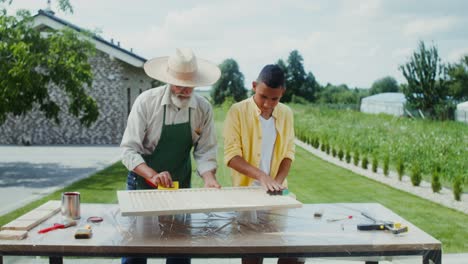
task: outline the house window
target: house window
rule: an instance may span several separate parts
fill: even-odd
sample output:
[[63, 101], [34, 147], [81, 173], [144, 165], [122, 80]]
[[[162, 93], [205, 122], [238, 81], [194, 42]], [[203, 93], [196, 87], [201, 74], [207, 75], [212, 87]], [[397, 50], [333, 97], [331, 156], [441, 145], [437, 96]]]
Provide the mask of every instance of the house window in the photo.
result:
[[128, 112], [127, 110], [127, 114], [128, 116], [131, 110], [131, 88], [127, 88], [127, 106]]

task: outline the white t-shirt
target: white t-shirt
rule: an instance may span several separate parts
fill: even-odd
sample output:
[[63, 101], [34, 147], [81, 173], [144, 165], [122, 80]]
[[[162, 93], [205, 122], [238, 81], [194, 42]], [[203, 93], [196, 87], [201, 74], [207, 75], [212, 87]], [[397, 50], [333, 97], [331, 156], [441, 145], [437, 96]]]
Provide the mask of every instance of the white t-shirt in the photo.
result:
[[261, 156], [259, 167], [264, 172], [269, 175], [270, 173], [271, 163], [273, 152], [274, 146], [276, 139], [277, 133], [275, 127], [275, 120], [272, 116], [267, 120], [260, 115], [260, 119], [262, 130]]

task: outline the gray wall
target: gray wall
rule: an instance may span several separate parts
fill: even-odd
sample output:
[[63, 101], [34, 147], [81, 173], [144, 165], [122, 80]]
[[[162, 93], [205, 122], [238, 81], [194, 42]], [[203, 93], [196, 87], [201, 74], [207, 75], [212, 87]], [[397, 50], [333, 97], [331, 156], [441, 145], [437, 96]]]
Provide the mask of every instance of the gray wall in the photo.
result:
[[61, 121], [58, 126], [54, 121], [46, 119], [44, 114], [36, 109], [23, 116], [15, 117], [10, 115], [4, 124], [0, 125], [0, 144], [31, 144], [35, 145], [64, 144], [119, 144], [126, 126], [128, 111], [128, 89], [130, 89], [130, 106], [141, 91], [151, 88], [151, 79], [147, 77], [142, 68], [136, 68], [117, 59], [110, 58], [107, 54], [98, 51], [95, 57], [90, 59], [94, 76], [92, 88], [88, 90], [90, 95], [96, 100], [99, 108], [99, 118], [89, 129], [81, 125], [78, 119], [69, 114], [66, 105], [67, 98], [63, 92], [55, 87], [48, 88], [52, 97], [56, 102], [60, 102], [61, 110], [59, 116]]

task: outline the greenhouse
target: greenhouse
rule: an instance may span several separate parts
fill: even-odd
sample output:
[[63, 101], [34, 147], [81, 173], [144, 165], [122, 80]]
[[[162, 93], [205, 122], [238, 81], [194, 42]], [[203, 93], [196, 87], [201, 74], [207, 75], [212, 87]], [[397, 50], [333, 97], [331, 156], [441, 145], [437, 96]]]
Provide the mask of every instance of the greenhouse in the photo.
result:
[[360, 109], [361, 112], [370, 113], [384, 113], [397, 116], [401, 116], [405, 115], [405, 110], [404, 108], [406, 101], [405, 95], [402, 93], [381, 93], [375, 95], [369, 96], [362, 99]]
[[455, 120], [458, 121], [468, 123], [468, 101], [458, 104], [457, 106], [455, 114]]

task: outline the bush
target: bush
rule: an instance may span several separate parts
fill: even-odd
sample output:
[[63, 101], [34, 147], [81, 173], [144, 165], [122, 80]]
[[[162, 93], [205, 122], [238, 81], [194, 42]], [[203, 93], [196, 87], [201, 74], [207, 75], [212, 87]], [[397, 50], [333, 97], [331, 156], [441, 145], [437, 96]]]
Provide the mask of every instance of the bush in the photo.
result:
[[342, 149], [341, 148], [338, 152], [338, 157], [340, 161], [342, 161], [344, 156], [344, 153]]
[[411, 181], [414, 187], [415, 186], [419, 186], [421, 182], [422, 179], [421, 172], [419, 165], [414, 165], [412, 168], [411, 177]]
[[332, 147], [332, 151], [331, 152], [333, 157], [336, 157], [337, 153], [336, 149]]
[[433, 172], [432, 177], [431, 186], [434, 193], [436, 193], [440, 192], [441, 188], [440, 178], [439, 175], [439, 171], [440, 171], [439, 167], [436, 167]]
[[359, 158], [359, 153], [357, 150], [354, 154], [353, 161], [354, 165], [357, 166], [358, 166], [360, 157]]
[[397, 162], [397, 167], [398, 179], [401, 181], [404, 174], [404, 170], [405, 168], [403, 160], [399, 159]]
[[292, 95], [291, 103], [304, 104], [309, 104], [310, 102], [306, 99], [303, 97], [295, 95]]
[[226, 97], [222, 104], [221, 103], [221, 107], [226, 113], [235, 102], [236, 104], [236, 102], [232, 96], [228, 96], [230, 97]]
[[389, 174], [389, 157], [387, 154], [384, 159], [383, 172], [385, 176], [388, 176]]
[[375, 174], [377, 172], [378, 166], [378, 158], [375, 156], [373, 156], [372, 165], [372, 170]]
[[320, 145], [319, 139], [317, 138], [316, 137], [314, 143], [313, 143], [315, 148], [318, 149]]
[[364, 156], [362, 160], [362, 164], [361, 165], [363, 169], [368, 169], [368, 160], [367, 156]]
[[453, 192], [455, 200], [460, 201], [461, 201], [461, 197], [463, 190], [463, 188], [462, 177], [456, 177], [453, 183]]
[[347, 163], [350, 163], [351, 159], [351, 155], [350, 150], [346, 150], [345, 159]]

